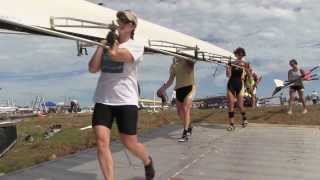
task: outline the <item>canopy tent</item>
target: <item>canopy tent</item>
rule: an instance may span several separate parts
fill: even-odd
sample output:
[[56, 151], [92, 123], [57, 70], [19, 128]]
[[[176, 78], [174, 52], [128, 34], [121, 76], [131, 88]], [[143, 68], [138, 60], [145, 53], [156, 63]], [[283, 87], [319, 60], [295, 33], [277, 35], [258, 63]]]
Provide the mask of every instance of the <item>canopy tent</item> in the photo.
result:
[[47, 101], [41, 105], [45, 105], [47, 107], [56, 107], [57, 105], [57, 104], [51, 101]]

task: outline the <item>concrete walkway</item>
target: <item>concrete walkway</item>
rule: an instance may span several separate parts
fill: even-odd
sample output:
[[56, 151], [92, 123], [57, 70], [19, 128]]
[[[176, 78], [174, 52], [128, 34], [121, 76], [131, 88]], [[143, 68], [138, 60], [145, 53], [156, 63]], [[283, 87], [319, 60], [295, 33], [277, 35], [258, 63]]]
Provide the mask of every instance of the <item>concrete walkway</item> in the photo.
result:
[[[227, 132], [224, 125], [197, 124], [194, 129], [194, 133], [191, 140], [186, 143], [177, 143], [177, 139], [180, 135], [181, 131], [179, 126], [169, 126], [158, 129], [141, 137], [141, 139], [148, 148], [154, 159], [157, 172], [156, 179], [161, 180], [236, 180], [320, 180], [320, 133], [319, 128], [303, 127], [291, 127], [272, 125], [251, 125], [245, 129], [239, 128], [234, 132]], [[41, 164], [37, 166], [0, 177], [1, 180], [103, 180], [96, 157], [96, 151], [92, 149], [65, 158]], [[140, 161], [125, 152], [120, 144], [114, 142], [112, 146], [114, 157], [117, 180], [143, 180], [144, 170]]]

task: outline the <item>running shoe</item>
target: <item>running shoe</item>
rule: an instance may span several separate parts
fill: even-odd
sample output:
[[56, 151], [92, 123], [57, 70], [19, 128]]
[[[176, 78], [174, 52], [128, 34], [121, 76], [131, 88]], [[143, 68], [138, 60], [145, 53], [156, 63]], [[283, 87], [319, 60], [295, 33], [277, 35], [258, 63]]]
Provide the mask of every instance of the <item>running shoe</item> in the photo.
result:
[[178, 139], [178, 142], [187, 142], [188, 140], [188, 131], [186, 130], [184, 130], [181, 138]]
[[246, 120], [242, 120], [242, 123], [241, 124], [243, 128], [247, 127], [248, 123], [248, 121]]
[[292, 111], [290, 109], [287, 113], [288, 115], [292, 115]]
[[145, 179], [148, 180], [153, 180], [155, 176], [155, 171], [152, 158], [149, 156], [150, 162], [149, 164], [145, 166]]
[[187, 130], [187, 135], [190, 136], [192, 135], [192, 131], [193, 127], [191, 125]]
[[302, 114], [306, 114], [308, 112], [307, 109], [304, 109], [302, 112]]
[[233, 125], [229, 125], [229, 127], [225, 130], [230, 131], [234, 131], [236, 127]]

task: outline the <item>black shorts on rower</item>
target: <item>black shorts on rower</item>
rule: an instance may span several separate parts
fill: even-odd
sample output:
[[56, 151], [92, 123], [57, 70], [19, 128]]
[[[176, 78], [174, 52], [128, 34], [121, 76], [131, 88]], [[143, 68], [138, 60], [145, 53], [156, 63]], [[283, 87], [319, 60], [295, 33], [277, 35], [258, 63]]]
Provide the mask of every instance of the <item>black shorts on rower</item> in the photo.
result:
[[111, 130], [114, 119], [115, 119], [118, 127], [119, 132], [124, 134], [131, 135], [136, 135], [137, 133], [138, 110], [138, 107], [134, 105], [124, 105], [114, 106], [97, 103], [95, 104], [93, 115], [92, 118], [92, 125], [93, 127], [99, 125], [105, 126]]
[[293, 85], [295, 86], [290, 86], [290, 90], [293, 91], [298, 91], [302, 90], [303, 91], [304, 90], [304, 86], [302, 85]]
[[177, 100], [182, 103], [183, 103], [186, 97], [190, 95], [191, 92], [192, 94], [193, 89], [193, 85], [188, 85], [190, 86], [186, 86], [176, 89], [176, 94]]

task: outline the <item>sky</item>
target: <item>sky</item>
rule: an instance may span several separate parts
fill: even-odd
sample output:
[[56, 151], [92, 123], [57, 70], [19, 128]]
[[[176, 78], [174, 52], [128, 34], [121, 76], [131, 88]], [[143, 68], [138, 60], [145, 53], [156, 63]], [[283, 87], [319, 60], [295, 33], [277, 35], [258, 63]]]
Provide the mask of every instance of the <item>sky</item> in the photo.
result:
[[[95, 3], [103, 2], [105, 6], [116, 10], [131, 9], [137, 13], [139, 17], [157, 24], [185, 33], [214, 44], [230, 51], [239, 46], [245, 47], [247, 54], [247, 59], [258, 73], [263, 76], [263, 80], [258, 90], [258, 96], [269, 97], [274, 87], [273, 79], [287, 79], [288, 61], [293, 58], [297, 59], [300, 66], [306, 69], [319, 64], [320, 44], [320, 12], [320, 4], [315, 0], [184, 0], [89, 0]], [[27, 36], [0, 34], [0, 93], [0, 104], [8, 99], [14, 98], [17, 104], [28, 105], [35, 97], [39, 95], [56, 102], [62, 101], [67, 97], [78, 99], [82, 104], [91, 105], [92, 99], [99, 74], [90, 74], [87, 69], [87, 65], [95, 48], [89, 48], [89, 55], [77, 57], [76, 42], [48, 37], [25, 35]], [[153, 93], [168, 77], [168, 71], [171, 61], [170, 57], [155, 55], [145, 55], [144, 60], [139, 69], [139, 78], [142, 89], [142, 96], [148, 98], [153, 97]], [[225, 94], [227, 81], [224, 68], [219, 66], [215, 78], [213, 73], [218, 66], [207, 63], [196, 63], [196, 80], [197, 86], [196, 97], [204, 97]], [[306, 92], [309, 93], [313, 90], [320, 91], [319, 81], [306, 83]], [[167, 93], [171, 94], [172, 88]]]

